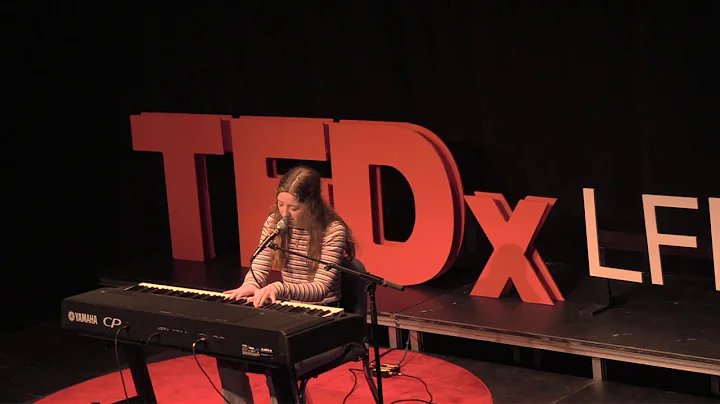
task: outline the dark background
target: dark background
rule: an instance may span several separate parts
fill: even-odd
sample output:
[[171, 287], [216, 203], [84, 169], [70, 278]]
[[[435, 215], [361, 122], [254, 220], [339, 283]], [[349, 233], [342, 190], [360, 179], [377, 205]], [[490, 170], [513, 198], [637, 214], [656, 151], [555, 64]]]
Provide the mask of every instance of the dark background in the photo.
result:
[[[405, 121], [427, 127], [445, 141], [458, 163], [467, 195], [476, 190], [504, 193], [512, 205], [527, 194], [560, 198], [537, 242], [546, 260], [569, 263], [587, 271], [582, 187], [595, 187], [600, 229], [643, 235], [642, 193], [700, 197], [698, 211], [662, 212], [659, 230], [709, 239], [708, 197], [719, 197], [716, 137], [718, 132], [718, 2], [560, 2], [546, 3], [390, 1], [374, 3], [351, 1], [248, 4], [227, 8], [205, 9], [150, 5], [44, 5], [34, 1], [18, 5], [3, 37], [9, 48], [4, 57], [7, 144], [2, 147], [6, 189], [5, 293], [3, 330], [24, 326], [57, 314], [61, 298], [96, 286], [98, 271], [110, 265], [131, 262], [168, 247], [169, 239], [161, 156], [132, 151], [129, 115], [145, 111]], [[231, 155], [209, 158], [214, 213], [219, 251], [237, 248]], [[387, 181], [397, 190], [388, 194], [389, 232], [401, 236], [413, 222], [402, 180], [390, 175]], [[480, 267], [490, 247], [469, 215], [467, 240], [459, 265]], [[712, 262], [707, 257], [692, 269], [693, 276], [712, 277]], [[677, 264], [682, 272], [688, 262], [680, 259]]]

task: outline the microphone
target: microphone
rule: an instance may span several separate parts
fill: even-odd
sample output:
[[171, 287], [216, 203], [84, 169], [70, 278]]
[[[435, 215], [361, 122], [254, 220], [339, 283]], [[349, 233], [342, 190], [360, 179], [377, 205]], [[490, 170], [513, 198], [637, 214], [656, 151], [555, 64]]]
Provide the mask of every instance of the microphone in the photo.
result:
[[263, 250], [281, 233], [287, 228], [289, 220], [287, 217], [283, 217], [277, 224], [275, 229], [269, 234], [253, 254], [250, 260], [250, 268], [252, 268], [252, 263], [258, 254]]

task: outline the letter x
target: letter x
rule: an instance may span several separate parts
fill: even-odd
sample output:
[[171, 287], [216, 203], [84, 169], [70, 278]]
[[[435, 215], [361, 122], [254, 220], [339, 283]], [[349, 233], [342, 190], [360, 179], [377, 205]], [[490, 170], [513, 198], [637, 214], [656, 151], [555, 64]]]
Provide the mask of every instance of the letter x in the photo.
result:
[[518, 202], [514, 212], [502, 194], [475, 192], [474, 196], [465, 196], [467, 203], [493, 246], [494, 250], [473, 289], [470, 295], [497, 298], [510, 291], [513, 284], [523, 302], [553, 305], [553, 299], [560, 301], [564, 300], [554, 280], [533, 244], [556, 199], [530, 196]]

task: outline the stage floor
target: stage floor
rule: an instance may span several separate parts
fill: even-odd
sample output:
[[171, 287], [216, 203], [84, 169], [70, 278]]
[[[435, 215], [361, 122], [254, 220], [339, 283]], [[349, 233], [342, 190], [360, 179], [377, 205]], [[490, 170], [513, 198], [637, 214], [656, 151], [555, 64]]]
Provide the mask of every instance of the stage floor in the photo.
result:
[[[552, 306], [525, 304], [516, 295], [496, 299], [470, 296], [471, 284], [461, 287], [394, 314], [393, 319], [400, 327], [448, 335], [489, 340], [488, 334], [496, 341], [530, 347], [670, 368], [719, 375], [720, 371], [720, 324], [716, 321], [720, 306], [720, 293], [715, 291], [712, 282], [687, 281], [673, 284], [671, 279], [664, 287], [640, 285], [619, 293], [616, 303], [607, 310], [593, 316], [584, 313], [592, 304], [585, 299], [574, 298], [572, 293], [565, 301]], [[584, 280], [574, 294], [588, 294], [587, 285], [595, 280]]]
[[[118, 370], [113, 350], [104, 348], [102, 342], [69, 334], [59, 328], [59, 319], [0, 337], [0, 378], [6, 381], [0, 391], [0, 402], [22, 403], [33, 402], [62, 389]], [[589, 403], [612, 402], [640, 403], [661, 402], [690, 403], [720, 403], [720, 399], [707, 398], [578, 377], [444, 355], [433, 355], [469, 370], [485, 383], [492, 394], [494, 403]], [[174, 351], [163, 351], [150, 347], [148, 353], [150, 363], [178, 357], [178, 353]], [[121, 367], [126, 367], [121, 355]], [[436, 402], [442, 402], [442, 397], [436, 397]]]
[[[611, 282], [615, 305], [596, 315], [587, 314], [603, 300], [602, 294], [607, 291], [607, 283], [560, 264], [549, 266], [567, 301], [549, 306], [522, 303], [517, 296], [505, 296], [499, 299], [477, 297], [468, 295], [477, 276], [471, 271], [453, 270], [453, 276], [444, 276], [420, 286], [407, 288], [402, 292], [380, 288], [377, 295], [380, 324], [389, 330], [384, 335], [389, 346], [403, 345], [409, 331], [413, 348], [430, 353], [445, 354], [460, 346], [452, 355], [462, 358], [472, 357], [482, 362], [496, 358], [505, 363], [523, 347], [531, 350], [532, 355], [546, 358], [541, 366], [535, 363], [535, 368], [603, 380], [634, 381], [635, 374], [652, 374], [655, 368], [670, 369], [656, 379], [666, 378], [668, 382], [636, 382], [643, 385], [683, 392], [717, 392], [720, 379], [708, 375], [720, 375], [720, 350], [716, 343], [720, 338], [720, 325], [714, 321], [720, 309], [720, 293], [715, 291], [711, 280], [677, 279], [667, 275], [663, 286], [622, 282]], [[100, 285], [122, 285], [145, 281], [205, 289], [225, 290], [241, 284], [246, 271], [239, 267], [237, 254], [226, 254], [206, 263], [171, 260], [168, 254], [159, 254], [141, 261], [109, 268], [101, 273]], [[569, 365], [561, 364], [557, 355], [565, 355]], [[484, 349], [474, 347], [472, 341], [485, 343]], [[434, 340], [434, 349], [426, 349], [428, 340]], [[588, 367], [588, 372], [563, 369]], [[271, 280], [279, 280], [279, 273], [273, 272]], [[687, 383], [696, 384], [698, 388], [686, 389]], [[478, 348], [482, 354], [472, 356]]]

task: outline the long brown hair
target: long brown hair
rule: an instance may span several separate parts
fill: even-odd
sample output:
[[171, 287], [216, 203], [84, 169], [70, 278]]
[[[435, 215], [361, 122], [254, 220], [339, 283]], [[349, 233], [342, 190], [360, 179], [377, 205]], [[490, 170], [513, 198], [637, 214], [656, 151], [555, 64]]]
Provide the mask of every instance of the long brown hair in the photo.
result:
[[[355, 256], [355, 244], [351, 230], [344, 221], [322, 197], [321, 176], [317, 171], [309, 167], [301, 165], [292, 168], [282, 177], [277, 187], [276, 196], [282, 192], [290, 193], [301, 203], [305, 205], [305, 227], [309, 235], [307, 256], [320, 260], [323, 239], [329, 224], [335, 221], [339, 221], [346, 231], [345, 255], [349, 260]], [[273, 266], [279, 269], [285, 268], [289, 260], [288, 253], [276, 249], [273, 256]], [[313, 260], [308, 260], [308, 281], [313, 279], [319, 264]], [[291, 235], [291, 231], [285, 231], [281, 236], [278, 244], [282, 247], [287, 248]], [[281, 218], [276, 201], [273, 206], [272, 211], [274, 223], [278, 222]]]

